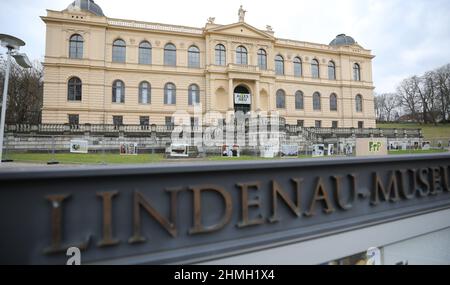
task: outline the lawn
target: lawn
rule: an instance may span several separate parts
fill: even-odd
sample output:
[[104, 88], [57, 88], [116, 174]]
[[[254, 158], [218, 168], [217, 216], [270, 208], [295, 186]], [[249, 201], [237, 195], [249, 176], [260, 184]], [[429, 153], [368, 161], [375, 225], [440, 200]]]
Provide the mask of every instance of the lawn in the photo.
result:
[[27, 162], [46, 163], [50, 161], [55, 161], [66, 164], [127, 164], [150, 163], [159, 162], [164, 160], [163, 154], [149, 154], [133, 156], [122, 156], [118, 154], [107, 153], [101, 154], [85, 154], [63, 153], [52, 154], [42, 153], [10, 153], [5, 155], [4, 154], [4, 159], [11, 159], [17, 162]]
[[[225, 161], [229, 162], [238, 161], [267, 160], [275, 159], [282, 160], [288, 160], [291, 158], [283, 158], [279, 157], [269, 158], [264, 158], [256, 156], [244, 155], [237, 157], [210, 156], [203, 159], [165, 159], [163, 154], [143, 154], [135, 156], [122, 156], [118, 154], [107, 153], [101, 154], [89, 153], [91, 154], [58, 153], [54, 155], [45, 153], [8, 153], [3, 159], [11, 159], [15, 162], [42, 163], [44, 164], [48, 162], [55, 161], [64, 164], [140, 164], [162, 162], [174, 162], [211, 161]], [[416, 154], [447, 152], [447, 150], [434, 150], [421, 150], [413, 151], [409, 150], [389, 151], [389, 155]], [[300, 155], [297, 157], [303, 159], [308, 158], [313, 158], [310, 156]], [[325, 156], [324, 158], [333, 158]], [[338, 156], [333, 157], [338, 159]]]
[[450, 139], [450, 124], [442, 124], [435, 126], [436, 125], [425, 124], [427, 125], [422, 124], [422, 125], [414, 123], [378, 123], [376, 128], [391, 128], [404, 129], [402, 128], [409, 129], [422, 129], [423, 135], [426, 139], [441, 139], [445, 138]]
[[404, 150], [388, 151], [388, 154], [390, 155], [394, 155], [411, 154], [424, 154], [437, 153], [448, 152], [448, 150], [446, 149], [432, 149], [428, 150]]

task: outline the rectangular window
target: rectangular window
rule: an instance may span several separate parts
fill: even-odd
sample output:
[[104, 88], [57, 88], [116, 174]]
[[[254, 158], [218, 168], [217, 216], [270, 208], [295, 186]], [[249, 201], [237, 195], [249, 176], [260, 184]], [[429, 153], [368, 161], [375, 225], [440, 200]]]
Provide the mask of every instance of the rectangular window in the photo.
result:
[[278, 94], [276, 97], [276, 107], [280, 109], [284, 109], [286, 105], [285, 102], [285, 95], [283, 94]]
[[216, 65], [220, 65], [224, 66], [226, 64], [225, 51], [220, 50], [216, 50], [215, 59], [216, 57]]
[[149, 116], [140, 116], [140, 125], [143, 126], [147, 126], [151, 123], [150, 122]]
[[258, 55], [258, 65], [260, 70], [267, 70], [267, 62], [266, 55]]
[[118, 126], [123, 125], [123, 116], [113, 116], [113, 125]]
[[303, 76], [302, 75], [302, 67], [301, 62], [294, 62], [294, 76], [299, 77]]
[[176, 66], [176, 50], [167, 50], [167, 48], [164, 52], [164, 65], [169, 66]]
[[315, 123], [315, 128], [321, 128], [321, 125], [322, 121], [320, 120], [316, 120]]
[[358, 128], [362, 129], [363, 127], [364, 129], [364, 122], [362, 121], [358, 121]]
[[332, 128], [338, 128], [338, 121], [332, 121]]
[[297, 126], [302, 127], [304, 127], [304, 120], [297, 120]]
[[299, 92], [298, 91], [295, 95], [295, 108], [296, 110], [300, 110], [304, 109], [303, 102], [303, 94]]
[[112, 55], [112, 61], [114, 62], [121, 63], [125, 63], [126, 59], [126, 50], [125, 46], [113, 46]]
[[165, 123], [166, 127], [171, 128], [174, 126], [174, 118], [171, 116], [166, 116], [165, 119]]
[[68, 117], [68, 121], [70, 125], [79, 125], [79, 115], [77, 114], [69, 114]]
[[199, 68], [200, 66], [200, 53], [198, 52], [188, 52], [188, 67], [195, 68]]
[[279, 61], [275, 61], [275, 71], [276, 75], [284, 75], [284, 63]]
[[149, 44], [147, 42], [146, 46], [143, 46], [139, 47], [139, 64], [151, 64], [151, 57], [152, 49], [151, 49]]

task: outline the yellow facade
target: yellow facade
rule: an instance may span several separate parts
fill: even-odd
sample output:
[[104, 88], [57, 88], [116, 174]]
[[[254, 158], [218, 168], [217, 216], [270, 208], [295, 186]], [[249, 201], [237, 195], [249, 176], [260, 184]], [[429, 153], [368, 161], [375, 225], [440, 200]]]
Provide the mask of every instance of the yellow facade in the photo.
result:
[[[367, 128], [375, 127], [375, 122], [372, 74], [372, 64], [373, 54], [356, 43], [348, 45], [327, 45], [276, 38], [270, 27], [265, 30], [260, 30], [246, 23], [242, 17], [239, 22], [228, 25], [217, 25], [211, 18], [204, 28], [196, 28], [109, 18], [81, 9], [67, 9], [61, 12], [48, 10], [46, 16], [42, 18], [47, 28], [46, 36], [44, 100], [42, 123], [67, 123], [69, 114], [78, 115], [80, 124], [113, 124], [113, 116], [123, 116], [123, 124], [140, 124], [140, 116], [148, 116], [151, 124], [166, 124], [166, 118], [176, 111], [194, 112], [194, 106], [188, 105], [188, 88], [193, 83], [199, 87], [202, 112], [217, 111], [223, 114], [234, 109], [234, 91], [237, 86], [245, 86], [251, 95], [251, 111], [278, 111], [288, 124], [296, 124], [302, 119], [306, 127], [314, 126], [320, 120], [322, 127], [332, 127], [332, 121], [336, 121], [338, 127], [358, 127], [358, 122]], [[68, 81], [77, 76], [82, 82], [82, 99], [77, 101], [68, 100]], [[126, 59], [124, 63], [112, 62], [113, 41], [122, 39], [126, 44]], [[70, 40], [73, 35], [80, 35], [82, 39], [82, 59], [69, 58]], [[112, 90], [114, 80], [121, 80], [125, 86], [125, 103], [112, 103]], [[151, 43], [151, 64], [139, 64], [139, 45], [144, 41]], [[145, 80], [151, 87], [151, 104], [139, 104], [139, 84]], [[164, 49], [168, 42], [176, 46], [176, 66], [164, 65]], [[164, 104], [164, 86], [170, 82], [176, 86], [176, 105]], [[200, 66], [194, 68], [188, 66], [188, 48], [195, 45], [200, 51]], [[247, 64], [236, 64], [236, 50], [240, 45], [247, 49]], [[225, 47], [226, 61], [223, 66], [216, 63], [216, 48], [219, 43]], [[260, 69], [257, 53], [262, 48], [267, 54], [267, 70]], [[284, 75], [275, 74], [275, 58], [278, 54], [282, 56], [284, 67]], [[276, 93], [281, 88], [285, 94], [285, 108], [277, 108]], [[294, 76], [294, 57], [301, 58], [302, 76]], [[303, 109], [296, 108], [295, 93], [300, 90], [304, 95]], [[319, 63], [319, 78], [312, 78], [311, 63], [315, 58]], [[320, 110], [313, 110], [313, 95], [316, 91], [320, 93]], [[328, 79], [328, 65], [331, 60], [335, 65], [336, 79]], [[330, 111], [330, 96], [333, 92], [337, 97], [337, 110]], [[355, 63], [360, 67], [360, 80], [354, 80], [353, 75]], [[356, 95], [362, 95], [362, 110], [356, 110]]]

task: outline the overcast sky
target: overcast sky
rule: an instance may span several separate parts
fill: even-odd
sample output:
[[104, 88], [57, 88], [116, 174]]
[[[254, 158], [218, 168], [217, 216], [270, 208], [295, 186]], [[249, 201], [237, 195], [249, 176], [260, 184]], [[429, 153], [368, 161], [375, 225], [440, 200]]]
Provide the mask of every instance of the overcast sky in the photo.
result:
[[[376, 57], [373, 62], [374, 82], [377, 93], [394, 91], [397, 84], [404, 78], [415, 74], [420, 75], [426, 71], [439, 67], [450, 62], [450, 0], [294, 0], [189, 0], [96, 0], [107, 17], [175, 24], [198, 27], [203, 27], [208, 17], [216, 17], [216, 23], [227, 24], [238, 22], [237, 11], [241, 3], [247, 11], [246, 22], [261, 29], [269, 24], [274, 28], [276, 37], [327, 44], [338, 34], [343, 33], [350, 35], [365, 48], [370, 49]], [[21, 38], [28, 44], [23, 49], [31, 58], [43, 61], [45, 46], [45, 26], [39, 17], [46, 14], [46, 9], [63, 10], [70, 4], [71, 0], [0, 0], [0, 33], [7, 33]]]

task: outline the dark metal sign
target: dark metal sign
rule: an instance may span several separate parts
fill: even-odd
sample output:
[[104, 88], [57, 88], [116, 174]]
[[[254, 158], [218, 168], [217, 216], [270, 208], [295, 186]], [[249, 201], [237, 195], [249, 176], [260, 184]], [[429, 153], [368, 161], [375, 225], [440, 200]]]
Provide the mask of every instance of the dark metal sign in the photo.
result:
[[450, 156], [446, 154], [370, 158], [356, 158], [245, 162], [235, 163], [204, 163], [173, 165], [99, 167], [13, 171], [4, 170], [0, 174], [0, 264], [66, 264], [66, 251], [70, 246], [81, 249], [81, 263], [192, 263], [281, 245], [355, 229], [450, 207]]

